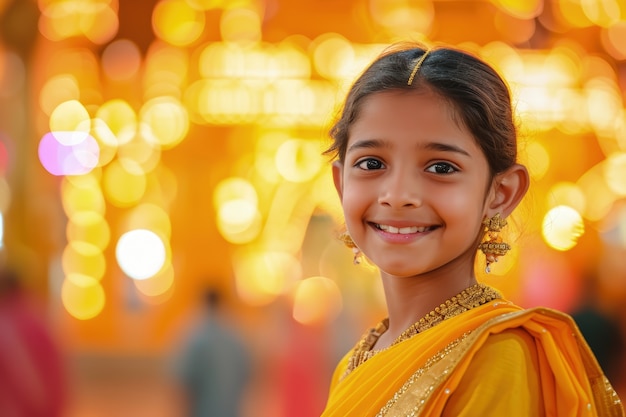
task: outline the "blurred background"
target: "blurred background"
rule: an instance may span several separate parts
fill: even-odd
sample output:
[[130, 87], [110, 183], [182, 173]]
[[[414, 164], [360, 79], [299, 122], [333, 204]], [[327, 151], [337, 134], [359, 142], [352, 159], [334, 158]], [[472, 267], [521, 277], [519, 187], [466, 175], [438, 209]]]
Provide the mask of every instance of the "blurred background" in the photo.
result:
[[[626, 3], [621, 0], [37, 0], [0, 0], [0, 247], [3, 269], [0, 295], [0, 411], [3, 416], [97, 417], [108, 416], [184, 417], [190, 415], [189, 388], [213, 382], [201, 382], [203, 357], [192, 356], [207, 339], [208, 319], [243, 344], [242, 350], [223, 348], [242, 369], [242, 396], [237, 401], [242, 416], [318, 416], [323, 408], [333, 366], [367, 329], [386, 314], [376, 271], [370, 265], [352, 265], [352, 253], [338, 241], [343, 219], [323, 151], [329, 144], [327, 132], [352, 81], [387, 44], [400, 40], [442, 42], [471, 50], [495, 66], [510, 84], [519, 121], [521, 161], [530, 168], [533, 189], [509, 226], [512, 251], [486, 276], [482, 259], [477, 261], [479, 279], [500, 289], [509, 298], [524, 306], [545, 305], [573, 314], [609, 376], [624, 398], [624, 337], [626, 323]], [[220, 313], [203, 309], [208, 291], [220, 294]]]

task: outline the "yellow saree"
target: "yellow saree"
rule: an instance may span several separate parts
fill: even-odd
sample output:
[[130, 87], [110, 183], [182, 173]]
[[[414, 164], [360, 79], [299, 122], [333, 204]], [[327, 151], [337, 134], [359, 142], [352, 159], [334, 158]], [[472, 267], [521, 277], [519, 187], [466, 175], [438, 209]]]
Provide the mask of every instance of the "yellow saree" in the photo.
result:
[[501, 299], [492, 301], [451, 318], [413, 337], [378, 352], [351, 372], [346, 374], [350, 353], [341, 360], [334, 373], [327, 405], [321, 417], [455, 416], [507, 416], [511, 417], [532, 416], [600, 416], [620, 417], [625, 415], [620, 401], [572, 319], [563, 313], [544, 308], [525, 310]]

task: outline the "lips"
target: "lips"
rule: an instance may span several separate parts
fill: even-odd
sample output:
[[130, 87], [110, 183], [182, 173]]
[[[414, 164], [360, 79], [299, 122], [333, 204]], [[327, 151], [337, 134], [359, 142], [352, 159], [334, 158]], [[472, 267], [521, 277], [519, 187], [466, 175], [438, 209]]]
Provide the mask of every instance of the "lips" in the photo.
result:
[[384, 231], [391, 234], [408, 234], [423, 233], [427, 231], [434, 229], [432, 226], [423, 226], [421, 227], [415, 226], [397, 227], [389, 225], [379, 224], [375, 224], [375, 227], [380, 230]]

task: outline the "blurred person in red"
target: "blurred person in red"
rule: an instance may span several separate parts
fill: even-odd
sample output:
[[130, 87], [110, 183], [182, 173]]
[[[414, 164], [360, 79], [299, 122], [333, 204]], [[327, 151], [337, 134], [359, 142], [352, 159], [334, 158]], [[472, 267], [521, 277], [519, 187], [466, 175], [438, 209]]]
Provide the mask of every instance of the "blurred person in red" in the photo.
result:
[[58, 417], [62, 415], [65, 402], [65, 378], [61, 355], [44, 321], [37, 311], [27, 293], [22, 287], [17, 272], [3, 266], [0, 270], [0, 417]]

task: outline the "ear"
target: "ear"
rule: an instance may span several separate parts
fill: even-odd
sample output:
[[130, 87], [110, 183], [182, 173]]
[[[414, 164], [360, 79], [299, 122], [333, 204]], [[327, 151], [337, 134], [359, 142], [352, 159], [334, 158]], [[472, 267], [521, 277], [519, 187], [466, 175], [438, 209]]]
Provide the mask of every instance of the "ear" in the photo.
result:
[[340, 161], [335, 161], [332, 165], [332, 172], [334, 184], [340, 199], [342, 201], [343, 191], [343, 182], [342, 177], [343, 169], [343, 165]]
[[530, 181], [528, 172], [525, 166], [516, 164], [502, 173], [497, 175], [494, 179], [491, 192], [492, 194], [487, 207], [488, 211], [487, 215], [490, 217], [497, 213], [501, 213], [502, 217], [508, 217], [522, 200], [528, 189]]

